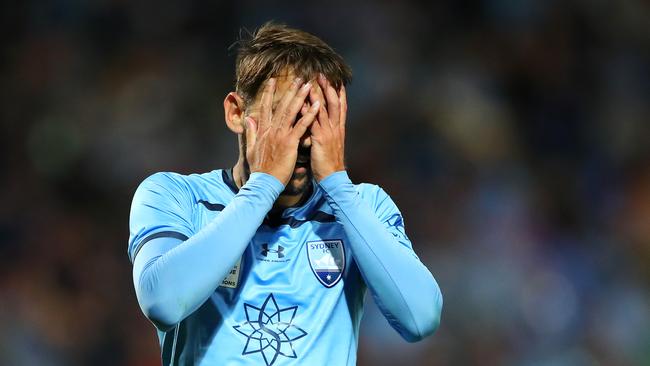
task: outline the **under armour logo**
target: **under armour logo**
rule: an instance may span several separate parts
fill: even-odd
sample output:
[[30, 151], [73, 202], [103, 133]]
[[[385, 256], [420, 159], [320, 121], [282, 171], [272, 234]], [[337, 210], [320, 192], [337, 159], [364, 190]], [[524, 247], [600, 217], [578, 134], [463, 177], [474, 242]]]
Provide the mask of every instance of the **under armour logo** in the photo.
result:
[[264, 243], [263, 245], [262, 243], [262, 249], [261, 253], [264, 257], [268, 257], [268, 253], [274, 253], [276, 254], [278, 258], [282, 258], [286, 255], [284, 255], [284, 250], [285, 248], [280, 245], [278, 245], [277, 249], [270, 249], [268, 243]]

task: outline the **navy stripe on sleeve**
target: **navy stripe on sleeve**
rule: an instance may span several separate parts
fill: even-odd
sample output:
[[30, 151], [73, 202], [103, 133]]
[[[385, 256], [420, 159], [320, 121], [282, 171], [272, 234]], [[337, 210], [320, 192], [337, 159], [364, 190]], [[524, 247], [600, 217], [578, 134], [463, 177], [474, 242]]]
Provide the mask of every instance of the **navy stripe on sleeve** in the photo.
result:
[[153, 240], [153, 239], [165, 237], [174, 238], [184, 241], [188, 239], [188, 237], [181, 233], [173, 231], [163, 231], [152, 234], [148, 236], [143, 239], [135, 250], [133, 256], [133, 261], [134, 261], [141, 248], [149, 241]]

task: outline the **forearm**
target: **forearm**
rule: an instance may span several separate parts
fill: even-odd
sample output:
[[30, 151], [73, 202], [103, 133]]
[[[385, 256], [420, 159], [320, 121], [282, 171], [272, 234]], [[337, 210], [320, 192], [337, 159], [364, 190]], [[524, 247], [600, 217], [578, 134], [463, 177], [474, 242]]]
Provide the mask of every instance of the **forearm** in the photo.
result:
[[253, 174], [250, 179], [233, 199], [213, 221], [185, 241], [168, 249], [170, 244], [159, 239], [155, 239], [145, 245], [136, 258], [134, 265], [134, 282], [137, 296], [141, 307], [147, 316], [159, 325], [168, 326], [175, 324], [197, 309], [216, 289], [239, 259], [283, 188], [281, 183], [269, 175]]
[[432, 333], [438, 327], [442, 303], [442, 299], [439, 287], [429, 271], [408, 248], [401, 244], [385, 227], [373, 211], [369, 204], [361, 200], [354, 186], [345, 172], [337, 172], [319, 183], [325, 191], [328, 202], [334, 211], [337, 221], [343, 225], [353, 257], [358, 266], [363, 277], [378, 305], [393, 327], [407, 340], [416, 341]]

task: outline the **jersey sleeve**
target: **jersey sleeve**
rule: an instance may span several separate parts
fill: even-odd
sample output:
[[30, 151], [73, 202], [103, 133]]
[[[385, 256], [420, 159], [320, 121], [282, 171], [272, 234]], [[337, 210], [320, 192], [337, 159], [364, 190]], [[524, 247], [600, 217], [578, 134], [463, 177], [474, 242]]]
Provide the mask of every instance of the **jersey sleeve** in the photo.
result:
[[335, 214], [337, 221], [343, 226], [353, 258], [376, 303], [389, 323], [408, 341], [417, 341], [431, 334], [438, 328], [442, 306], [442, 296], [437, 283], [428, 269], [414, 254], [410, 241], [406, 235], [402, 217], [396, 206], [384, 191], [377, 186], [364, 184], [355, 187], [344, 170], [332, 174], [319, 183], [325, 192], [327, 201]]
[[[284, 188], [284, 184], [272, 176], [265, 173], [253, 173], [231, 201], [208, 223], [192, 231], [192, 207], [196, 199], [189, 191], [185, 192], [182, 177], [170, 176], [178, 179], [170, 182], [168, 177], [155, 176], [147, 180], [138, 190], [132, 213], [132, 223], [130, 249], [133, 261], [133, 279], [137, 300], [143, 312], [160, 331], [167, 331], [198, 309], [215, 291], [245, 251], [264, 218]], [[165, 236], [183, 235], [182, 241]]]
[[411, 242], [406, 233], [404, 220], [402, 214], [395, 203], [385, 191], [379, 186], [368, 184], [360, 184], [359, 187], [363, 197], [364, 193], [370, 195], [368, 199], [371, 203], [376, 215], [382, 223], [387, 231], [403, 246], [409, 249], [413, 255], [417, 258], [417, 256], [413, 250]]
[[169, 237], [186, 240], [195, 233], [192, 222], [192, 202], [191, 195], [182, 181], [170, 173], [157, 173], [144, 180], [136, 190], [132, 203], [130, 215], [130, 233], [128, 245], [128, 256], [132, 263], [140, 249], [149, 241], [156, 238]]

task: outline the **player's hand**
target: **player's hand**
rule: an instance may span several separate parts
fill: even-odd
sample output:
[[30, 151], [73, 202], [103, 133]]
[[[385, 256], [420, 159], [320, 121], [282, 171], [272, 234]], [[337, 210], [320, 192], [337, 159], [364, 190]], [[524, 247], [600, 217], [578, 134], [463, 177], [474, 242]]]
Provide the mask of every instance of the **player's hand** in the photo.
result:
[[[312, 106], [319, 102], [320, 105], [317, 120], [311, 127], [311, 166], [315, 179], [319, 182], [334, 172], [345, 170], [344, 159], [345, 121], [346, 123], [347, 104], [346, 93], [343, 85], [338, 93], [325, 77], [321, 74], [318, 78], [321, 93], [314, 87], [310, 93], [310, 99]], [[324, 103], [320, 102], [323, 98], [326, 102], [327, 110]]]
[[319, 109], [320, 103], [314, 103], [296, 123], [296, 118], [304, 103], [312, 87], [311, 83], [304, 84], [300, 78], [295, 78], [274, 110], [271, 110], [276, 87], [276, 80], [272, 77], [265, 83], [260, 102], [260, 112], [257, 120], [249, 116], [245, 117], [246, 154], [251, 172], [262, 172], [272, 175], [286, 185], [291, 177], [296, 163], [299, 140], [312, 124]]

